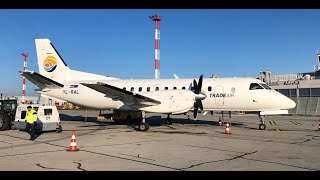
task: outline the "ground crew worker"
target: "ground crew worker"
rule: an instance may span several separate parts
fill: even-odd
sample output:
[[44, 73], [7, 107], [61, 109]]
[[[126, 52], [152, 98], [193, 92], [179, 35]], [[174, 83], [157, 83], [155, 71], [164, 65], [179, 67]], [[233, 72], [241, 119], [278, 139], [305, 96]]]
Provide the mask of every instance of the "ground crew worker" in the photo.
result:
[[34, 141], [36, 137], [35, 134], [35, 130], [36, 126], [35, 128], [36, 123], [35, 122], [37, 119], [37, 112], [30, 106], [28, 106], [27, 109], [28, 111], [26, 116], [27, 124], [26, 126], [26, 130], [30, 136], [30, 140]]

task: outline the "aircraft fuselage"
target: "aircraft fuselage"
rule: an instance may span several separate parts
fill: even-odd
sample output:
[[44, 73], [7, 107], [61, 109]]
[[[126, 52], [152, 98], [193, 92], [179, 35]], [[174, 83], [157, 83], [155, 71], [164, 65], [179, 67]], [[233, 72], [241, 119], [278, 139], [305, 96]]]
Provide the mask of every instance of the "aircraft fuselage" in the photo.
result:
[[[204, 78], [203, 81], [202, 88], [207, 97], [202, 101], [204, 110], [210, 110], [214, 111], [218, 110], [231, 111], [270, 111], [282, 109], [288, 109], [288, 106], [294, 106], [290, 99], [272, 89], [260, 89], [250, 90], [249, 88], [251, 83], [262, 83], [261, 81], [251, 78]], [[70, 102], [81, 106], [99, 109], [114, 109], [139, 110], [119, 100], [114, 100], [108, 97], [104, 94], [84, 86], [79, 83], [96, 83], [97, 81], [73, 81], [71, 82], [62, 82], [65, 86], [60, 89], [53, 89], [46, 92], [42, 92], [43, 94]], [[146, 92], [151, 92], [171, 90], [180, 90], [184, 89], [189, 90], [192, 86], [193, 79], [154, 79], [124, 80], [119, 79], [113, 80], [99, 81], [100, 82], [120, 88], [138, 94], [142, 94]]]

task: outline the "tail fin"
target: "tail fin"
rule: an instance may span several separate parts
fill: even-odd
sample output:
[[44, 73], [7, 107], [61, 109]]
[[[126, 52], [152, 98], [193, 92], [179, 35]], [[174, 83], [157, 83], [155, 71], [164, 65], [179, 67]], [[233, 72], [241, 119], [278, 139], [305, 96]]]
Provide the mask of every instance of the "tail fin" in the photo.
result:
[[36, 50], [37, 54], [39, 71], [40, 74], [50, 79], [54, 80], [58, 82], [74, 81], [81, 80], [103, 80], [118, 79], [116, 78], [99, 75], [83, 72], [72, 70], [70, 69], [55, 48], [49, 39], [35, 39]]
[[36, 48], [38, 61], [38, 65], [40, 74], [50, 79], [52, 79], [59, 82], [66, 80], [67, 76], [68, 75], [70, 70], [66, 63], [65, 63], [52, 44], [49, 39], [35, 39]]

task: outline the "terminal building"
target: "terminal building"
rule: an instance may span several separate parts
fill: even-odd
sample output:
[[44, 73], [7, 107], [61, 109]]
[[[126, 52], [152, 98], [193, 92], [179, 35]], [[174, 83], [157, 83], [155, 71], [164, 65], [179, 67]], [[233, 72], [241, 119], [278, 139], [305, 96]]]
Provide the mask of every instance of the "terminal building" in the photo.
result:
[[271, 71], [260, 71], [260, 76], [257, 78], [265, 82], [274, 89], [290, 98], [296, 102], [296, 107], [290, 110], [289, 109], [289, 114], [312, 115], [320, 115], [320, 55], [318, 52], [317, 56], [318, 60], [318, 65], [315, 66], [314, 71], [310, 72], [306, 72], [293, 74], [273, 75]]

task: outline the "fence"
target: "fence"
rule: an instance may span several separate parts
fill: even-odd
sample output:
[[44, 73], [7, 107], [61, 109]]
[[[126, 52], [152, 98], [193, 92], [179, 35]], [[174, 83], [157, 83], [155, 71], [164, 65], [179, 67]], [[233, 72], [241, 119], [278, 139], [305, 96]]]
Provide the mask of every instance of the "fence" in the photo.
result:
[[320, 97], [291, 97], [292, 100], [296, 103], [296, 107], [292, 109], [289, 110], [289, 114], [309, 115], [320, 115]]

